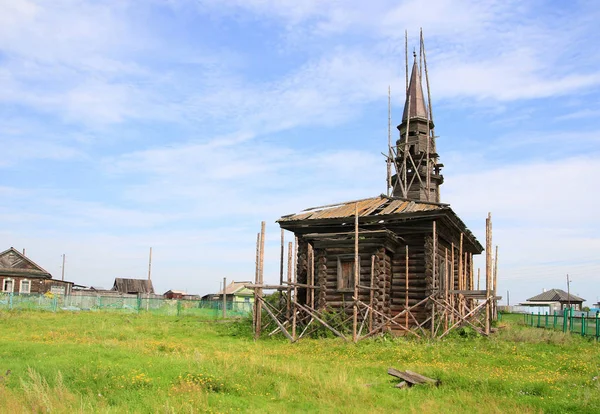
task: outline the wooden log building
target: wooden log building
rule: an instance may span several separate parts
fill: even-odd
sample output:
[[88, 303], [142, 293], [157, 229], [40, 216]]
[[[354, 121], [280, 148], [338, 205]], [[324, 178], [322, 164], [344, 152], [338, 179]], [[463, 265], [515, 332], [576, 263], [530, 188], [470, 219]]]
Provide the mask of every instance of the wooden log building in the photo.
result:
[[[428, 109], [424, 97], [419, 66], [415, 55], [401, 123], [398, 127], [400, 134], [395, 146], [390, 146], [388, 161], [388, 194], [365, 199], [304, 210], [300, 213], [283, 216], [278, 221], [281, 228], [293, 232], [297, 238], [296, 275], [295, 283], [299, 286], [295, 300], [316, 310], [333, 309], [344, 309], [350, 314], [352, 310], [355, 280], [355, 213], [358, 215], [359, 301], [372, 304], [372, 317], [383, 323], [386, 317], [392, 318], [411, 306], [420, 305], [411, 310], [411, 320], [406, 316], [406, 325], [424, 325], [428, 319], [433, 321], [432, 309], [436, 302], [426, 299], [437, 291], [439, 298], [449, 301], [456, 313], [464, 315], [476, 306], [477, 293], [481, 296], [484, 292], [474, 290], [476, 285], [473, 268], [473, 256], [482, 253], [483, 247], [449, 205], [440, 202], [440, 188], [443, 178], [435, 146], [434, 124], [431, 115], [430, 98]], [[389, 169], [392, 162], [397, 173], [392, 176]]]
[[[375, 310], [392, 317], [404, 310], [407, 304], [406, 299], [408, 294], [408, 307], [417, 304], [437, 290], [447, 290], [473, 289], [475, 284], [472, 268], [473, 255], [480, 254], [484, 249], [449, 206], [379, 196], [371, 198], [282, 217], [279, 222], [282, 228], [293, 232], [298, 239], [297, 280], [299, 284], [310, 284], [313, 279], [316, 286], [314, 304], [320, 309], [345, 307], [353, 302], [354, 284], [354, 232], [353, 225], [356, 203], [358, 207], [360, 233], [359, 240], [359, 286], [371, 287], [371, 271], [373, 267], [373, 305]], [[431, 303], [425, 303], [411, 312], [421, 321], [431, 314]], [[308, 289], [299, 289], [298, 300], [309, 305], [312, 298], [307, 296]], [[370, 290], [361, 288], [359, 299], [367, 304], [370, 300]], [[448, 272], [449, 276], [453, 286], [442, 286]], [[434, 255], [434, 242], [433, 225], [435, 221], [437, 240]], [[466, 286], [462, 286], [460, 272], [466, 275], [465, 282]], [[434, 286], [434, 270], [438, 275]]]
[[4, 293], [23, 294], [43, 294], [47, 292], [66, 295], [71, 293], [74, 283], [67, 281], [53, 279], [51, 274], [24, 254], [12, 247], [0, 253], [0, 291]]

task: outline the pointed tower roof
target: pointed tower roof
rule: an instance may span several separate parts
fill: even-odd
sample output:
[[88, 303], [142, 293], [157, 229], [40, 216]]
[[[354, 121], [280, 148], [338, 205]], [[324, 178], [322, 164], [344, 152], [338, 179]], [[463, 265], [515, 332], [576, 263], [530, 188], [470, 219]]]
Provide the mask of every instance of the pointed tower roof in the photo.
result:
[[428, 117], [424, 98], [420, 74], [416, 58], [416, 53], [414, 53], [414, 61], [406, 98], [402, 119], [403, 122], [406, 121], [409, 113], [408, 106], [409, 98], [410, 96], [410, 118], [421, 118], [427, 120]]

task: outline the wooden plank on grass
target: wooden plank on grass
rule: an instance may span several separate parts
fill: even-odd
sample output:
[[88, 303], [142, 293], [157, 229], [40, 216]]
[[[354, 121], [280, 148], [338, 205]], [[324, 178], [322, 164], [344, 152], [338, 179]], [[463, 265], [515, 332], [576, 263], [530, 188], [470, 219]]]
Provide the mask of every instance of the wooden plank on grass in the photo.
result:
[[439, 383], [435, 380], [421, 375], [410, 371], [403, 372], [390, 367], [388, 370], [388, 374], [401, 379], [405, 381], [410, 385], [427, 384], [435, 384]]

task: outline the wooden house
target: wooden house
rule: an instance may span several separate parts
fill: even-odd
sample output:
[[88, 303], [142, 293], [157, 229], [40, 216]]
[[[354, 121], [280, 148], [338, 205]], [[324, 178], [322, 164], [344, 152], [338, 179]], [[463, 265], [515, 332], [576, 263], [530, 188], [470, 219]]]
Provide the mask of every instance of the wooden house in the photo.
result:
[[73, 282], [53, 279], [50, 273], [19, 251], [12, 247], [0, 253], [0, 283], [1, 291], [5, 293], [32, 294], [43, 294], [47, 292], [66, 295], [70, 294], [73, 286]]
[[187, 295], [186, 292], [178, 290], [169, 290], [162, 295], [167, 299], [182, 299]]
[[217, 294], [209, 294], [202, 297], [202, 300], [221, 301], [225, 293], [228, 310], [229, 309], [240, 309], [249, 310], [249, 308], [254, 302], [254, 292], [250, 289], [246, 288], [246, 285], [252, 283], [248, 281], [239, 282], [233, 281], [226, 286], [224, 290], [222, 288]]
[[[296, 270], [297, 304], [305, 310], [343, 309], [351, 314], [355, 286], [361, 302], [369, 305], [372, 317], [380, 321], [380, 326], [410, 307], [410, 316], [404, 315], [405, 325], [429, 326], [434, 319], [436, 305], [444, 309], [446, 328], [455, 319], [455, 313], [466, 318], [478, 305], [477, 300], [487, 298], [485, 291], [475, 290], [475, 279], [473, 269], [473, 256], [482, 253], [483, 247], [449, 205], [440, 202], [440, 189], [443, 179], [435, 143], [434, 124], [423, 93], [419, 68], [415, 55], [401, 123], [397, 128], [401, 134], [394, 147], [390, 145], [388, 160], [388, 194], [359, 200], [313, 208], [281, 217], [278, 221], [281, 228], [293, 232], [297, 239]], [[355, 285], [355, 254], [359, 261], [358, 270], [359, 282]], [[358, 316], [359, 322], [366, 314], [363, 309]], [[393, 176], [390, 171], [392, 164], [397, 172]], [[392, 325], [389, 329], [398, 329], [399, 325]]]
[[561, 311], [566, 308], [571, 307], [575, 310], [580, 311], [585, 300], [572, 294], [569, 294], [563, 290], [559, 289], [544, 290], [543, 292], [526, 300], [526, 302], [521, 303], [520, 306], [524, 306], [533, 309], [546, 309], [540, 312], [548, 311], [549, 314], [553, 314], [556, 311]]
[[122, 294], [154, 294], [154, 291], [151, 279], [141, 279], [119, 278], [115, 278], [114, 284], [112, 290], [118, 292]]

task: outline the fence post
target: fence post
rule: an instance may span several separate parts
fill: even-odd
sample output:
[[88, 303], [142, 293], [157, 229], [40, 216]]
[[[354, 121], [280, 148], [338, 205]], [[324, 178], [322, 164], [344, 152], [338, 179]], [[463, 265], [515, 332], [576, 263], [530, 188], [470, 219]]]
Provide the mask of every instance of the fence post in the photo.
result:
[[541, 313], [542, 312], [538, 311], [537, 324], [538, 329], [541, 325]]
[[586, 319], [585, 314], [582, 313], [581, 316], [581, 335], [585, 337], [586, 333], [586, 326], [587, 322]]
[[595, 321], [596, 333], [596, 340], [598, 340], [600, 336], [600, 317], [599, 312], [597, 310], [596, 315]]
[[574, 330], [574, 320], [573, 309], [571, 308], [569, 308], [569, 312], [570, 326], [570, 331], [573, 332]]
[[534, 324], [534, 314], [532, 311], [531, 316], [531, 325], [533, 328]]
[[557, 320], [557, 313], [555, 309], [553, 312], [553, 329], [556, 330]]
[[545, 327], [547, 330], [548, 326], [548, 312], [545, 312]]
[[567, 313], [567, 308], [563, 309], [563, 333], [566, 333], [567, 331], [568, 324]]

